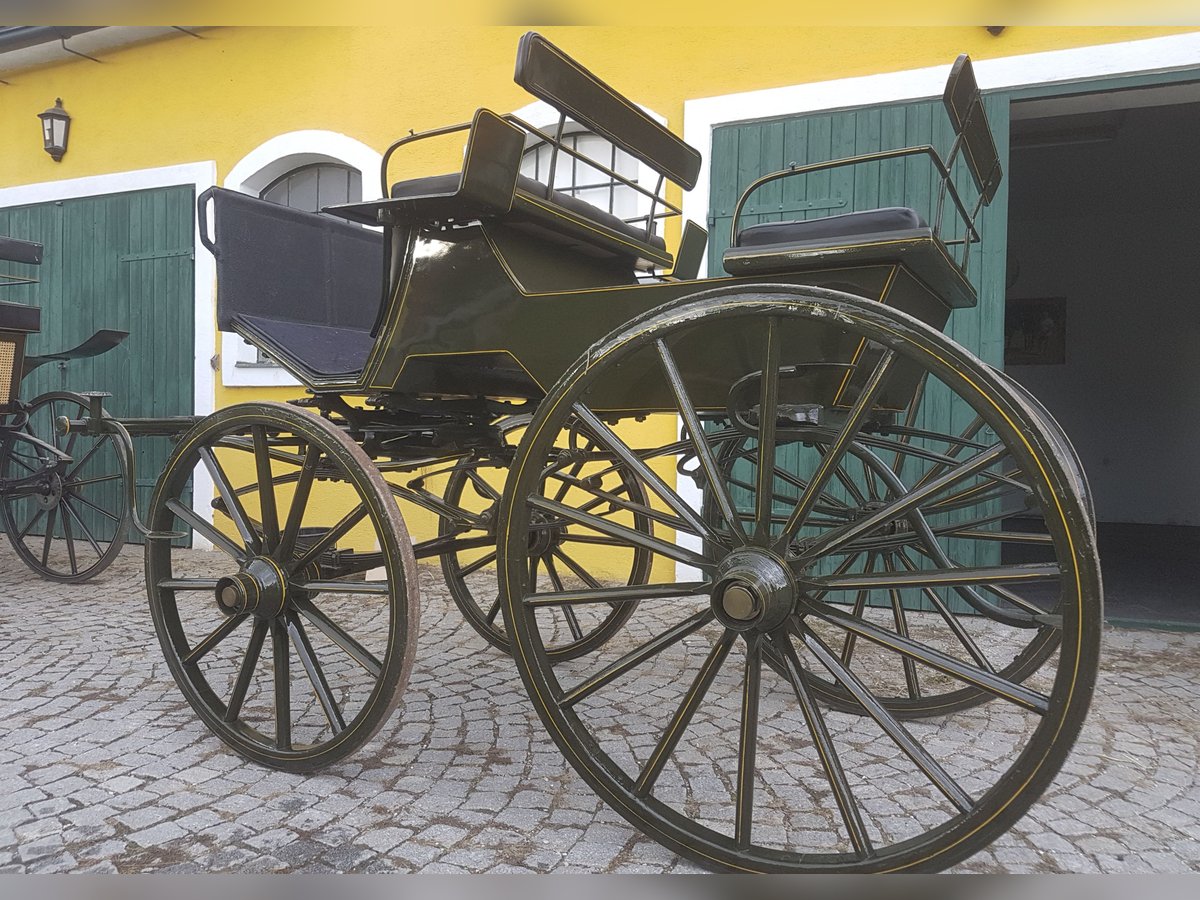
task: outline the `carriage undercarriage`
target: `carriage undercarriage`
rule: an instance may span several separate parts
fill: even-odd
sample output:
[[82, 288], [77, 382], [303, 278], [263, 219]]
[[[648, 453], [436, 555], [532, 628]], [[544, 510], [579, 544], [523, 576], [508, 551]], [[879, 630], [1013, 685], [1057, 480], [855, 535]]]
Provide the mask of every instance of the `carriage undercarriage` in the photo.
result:
[[[236, 404], [183, 428], [146, 513], [146, 581], [156, 628], [173, 675], [200, 719], [239, 754], [270, 767], [308, 772], [344, 759], [376, 734], [402, 700], [418, 633], [417, 560], [436, 558], [464, 618], [492, 645], [510, 653], [552, 738], [591, 787], [634, 825], [689, 858], [732, 871], [887, 871], [941, 869], [985, 846], [1031, 806], [1061, 766], [1086, 713], [1097, 665], [1102, 594], [1087, 481], [1067, 438], [1046, 411], [1018, 386], [940, 333], [952, 309], [976, 301], [965, 272], [976, 214], [999, 182], [969, 64], [959, 60], [946, 96], [981, 199], [971, 212], [931, 148], [965, 226], [954, 241], [914, 217], [876, 216], [865, 232], [818, 235], [810, 221], [736, 230], [723, 278], [697, 279], [661, 247], [653, 204], [641, 232], [524, 185], [513, 166], [530, 139], [554, 139], [484, 110], [472, 121], [461, 175], [397, 183], [382, 200], [310, 216], [218, 190], [201, 197], [201, 235], [219, 261], [218, 321], [268, 352], [310, 388], [302, 402]], [[689, 188], [699, 157], [578, 66], [535, 34], [523, 39], [517, 81]], [[63, 414], [62, 431], [99, 437], [119, 432], [91, 400], [86, 414]], [[216, 485], [209, 515], [187, 502], [190, 474], [201, 468]], [[182, 535], [213, 546], [207, 555], [178, 549]], [[399, 503], [421, 531], [412, 542]]]

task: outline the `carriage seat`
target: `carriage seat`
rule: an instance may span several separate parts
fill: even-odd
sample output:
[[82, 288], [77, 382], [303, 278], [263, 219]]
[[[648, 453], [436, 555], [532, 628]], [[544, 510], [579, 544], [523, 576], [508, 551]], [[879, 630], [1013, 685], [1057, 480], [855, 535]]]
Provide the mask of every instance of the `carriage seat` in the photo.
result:
[[[580, 199], [558, 191], [552, 191], [548, 197], [545, 185], [526, 176], [517, 175], [511, 210], [505, 221], [519, 229], [531, 231], [550, 241], [569, 246], [587, 255], [600, 256], [635, 256], [655, 266], [670, 266], [672, 259], [661, 236], [653, 235], [647, 241], [644, 227], [628, 223], [614, 215]], [[461, 172], [406, 180], [393, 184], [391, 192], [392, 199], [409, 201], [451, 195], [459, 188]]]
[[903, 264], [952, 307], [974, 306], [976, 302], [976, 291], [919, 213], [907, 207], [889, 207], [801, 221], [771, 222], [748, 226], [738, 232], [736, 244], [724, 252], [723, 261], [724, 270], [731, 275], [768, 275], [841, 265]]

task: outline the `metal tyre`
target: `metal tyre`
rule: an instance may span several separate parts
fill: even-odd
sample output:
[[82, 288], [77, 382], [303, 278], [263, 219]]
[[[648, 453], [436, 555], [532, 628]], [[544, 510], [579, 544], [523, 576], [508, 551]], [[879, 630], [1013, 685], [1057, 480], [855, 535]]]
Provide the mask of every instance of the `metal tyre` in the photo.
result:
[[[252, 761], [292, 772], [311, 771], [344, 758], [364, 744], [384, 724], [399, 701], [411, 669], [417, 633], [417, 584], [411, 543], [388, 486], [363, 450], [330, 422], [284, 403], [249, 403], [225, 408], [202, 420], [180, 440], [155, 488], [148, 519], [152, 531], [183, 531], [213, 544], [213, 551], [178, 550], [162, 539], [147, 541], [146, 580], [154, 623], [171, 672], [193, 709], [221, 740]], [[196, 467], [208, 470], [217, 488], [211, 524], [179, 501]]]
[[[1094, 536], [1086, 506], [1044, 423], [1004, 380], [961, 347], [909, 316], [869, 301], [819, 289], [762, 286], [758, 293], [720, 289], [653, 311], [593, 346], [543, 400], [512, 467], [500, 515], [500, 578], [518, 669], [547, 729], [573, 766], [621, 815], [666, 846], [716, 869], [770, 872], [937, 870], [986, 846], [1023, 814], [1057, 773], [1082, 725], [1097, 672], [1102, 596]], [[763, 464], [793, 439], [788, 425], [814, 397], [830, 397], [815, 425], [824, 432], [797, 458], [798, 490], [790, 496], [771, 465], [755, 465], [752, 508], [740, 507], [707, 438], [692, 441], [721, 523], [706, 524], [699, 495], [648, 483], [675, 518], [643, 536], [592, 521], [546, 497], [547, 452], [571, 417], [619, 407], [631, 382], [648, 408], [680, 417], [690, 435], [703, 435], [702, 418], [721, 419], [730, 388], [749, 376], [763, 427], [753, 429]], [[547, 509], [652, 551], [681, 567], [676, 578], [640, 588], [638, 612], [607, 646], [580, 661], [554, 662], [540, 642], [538, 618], [550, 605], [600, 601], [606, 594], [557, 594], [530, 585], [521, 544], [533, 512]], [[1045, 518], [1044, 560], [1013, 564], [993, 551], [1013, 497]], [[854, 467], [856, 441], [889, 462], [902, 455], [900, 487], [856, 506], [837, 469]], [[906, 723], [894, 708], [913, 677], [934, 697], [966, 689], [992, 698]], [[919, 381], [957, 410], [950, 430], [898, 425]], [[1021, 682], [1004, 677], [1005, 668], [1047, 627], [1055, 631], [1055, 654]], [[821, 682], [854, 701], [855, 712], [822, 708]], [[912, 566], [865, 565], [886, 546]], [[962, 614], [950, 605], [966, 596], [987, 614]], [[933, 531], [932, 547], [915, 534], [921, 521]], [[956, 451], [927, 446], [950, 439]]]
[[88, 399], [71, 392], [49, 392], [34, 399], [28, 406], [26, 423], [17, 433], [34, 437], [70, 455], [71, 461], [56, 466], [54, 457], [34, 444], [14, 436], [0, 460], [0, 478], [15, 479], [42, 473], [32, 492], [16, 491], [0, 495], [0, 514], [11, 543], [18, 556], [40, 577], [59, 582], [80, 583], [96, 576], [111, 564], [125, 543], [129, 520], [129, 476], [127, 461], [115, 435], [93, 436], [77, 431], [59, 436], [55, 424], [59, 416], [77, 420], [88, 414]]

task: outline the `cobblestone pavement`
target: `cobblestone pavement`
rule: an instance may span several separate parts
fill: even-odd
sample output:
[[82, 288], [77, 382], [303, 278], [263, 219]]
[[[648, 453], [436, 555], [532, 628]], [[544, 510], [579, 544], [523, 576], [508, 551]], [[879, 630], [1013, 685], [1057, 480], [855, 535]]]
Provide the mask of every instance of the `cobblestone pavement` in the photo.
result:
[[[18, 561], [4, 542], [0, 558], [0, 872], [151, 871], [693, 872], [699, 869], [639, 834], [597, 799], [556, 750], [527, 701], [514, 667], [463, 624], [434, 569], [422, 569], [423, 615], [418, 658], [403, 703], [374, 741], [350, 760], [310, 777], [268, 772], [233, 755], [203, 728], [174, 686], [153, 634], [142, 585], [140, 548], [130, 548], [110, 571], [89, 585], [67, 586], [38, 581]], [[1054, 785], [1024, 819], [987, 849], [956, 868], [968, 872], [1183, 872], [1200, 870], [1200, 636], [1109, 629], [1096, 700], [1080, 741]]]

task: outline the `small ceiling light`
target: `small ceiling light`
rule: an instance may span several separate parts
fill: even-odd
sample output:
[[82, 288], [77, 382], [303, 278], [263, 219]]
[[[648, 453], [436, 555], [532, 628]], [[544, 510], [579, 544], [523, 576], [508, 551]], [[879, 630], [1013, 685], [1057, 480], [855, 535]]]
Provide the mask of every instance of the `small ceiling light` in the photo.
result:
[[57, 98], [54, 106], [37, 115], [42, 123], [44, 149], [57, 163], [61, 160], [67, 149], [68, 136], [71, 119], [63, 107], [61, 98]]

